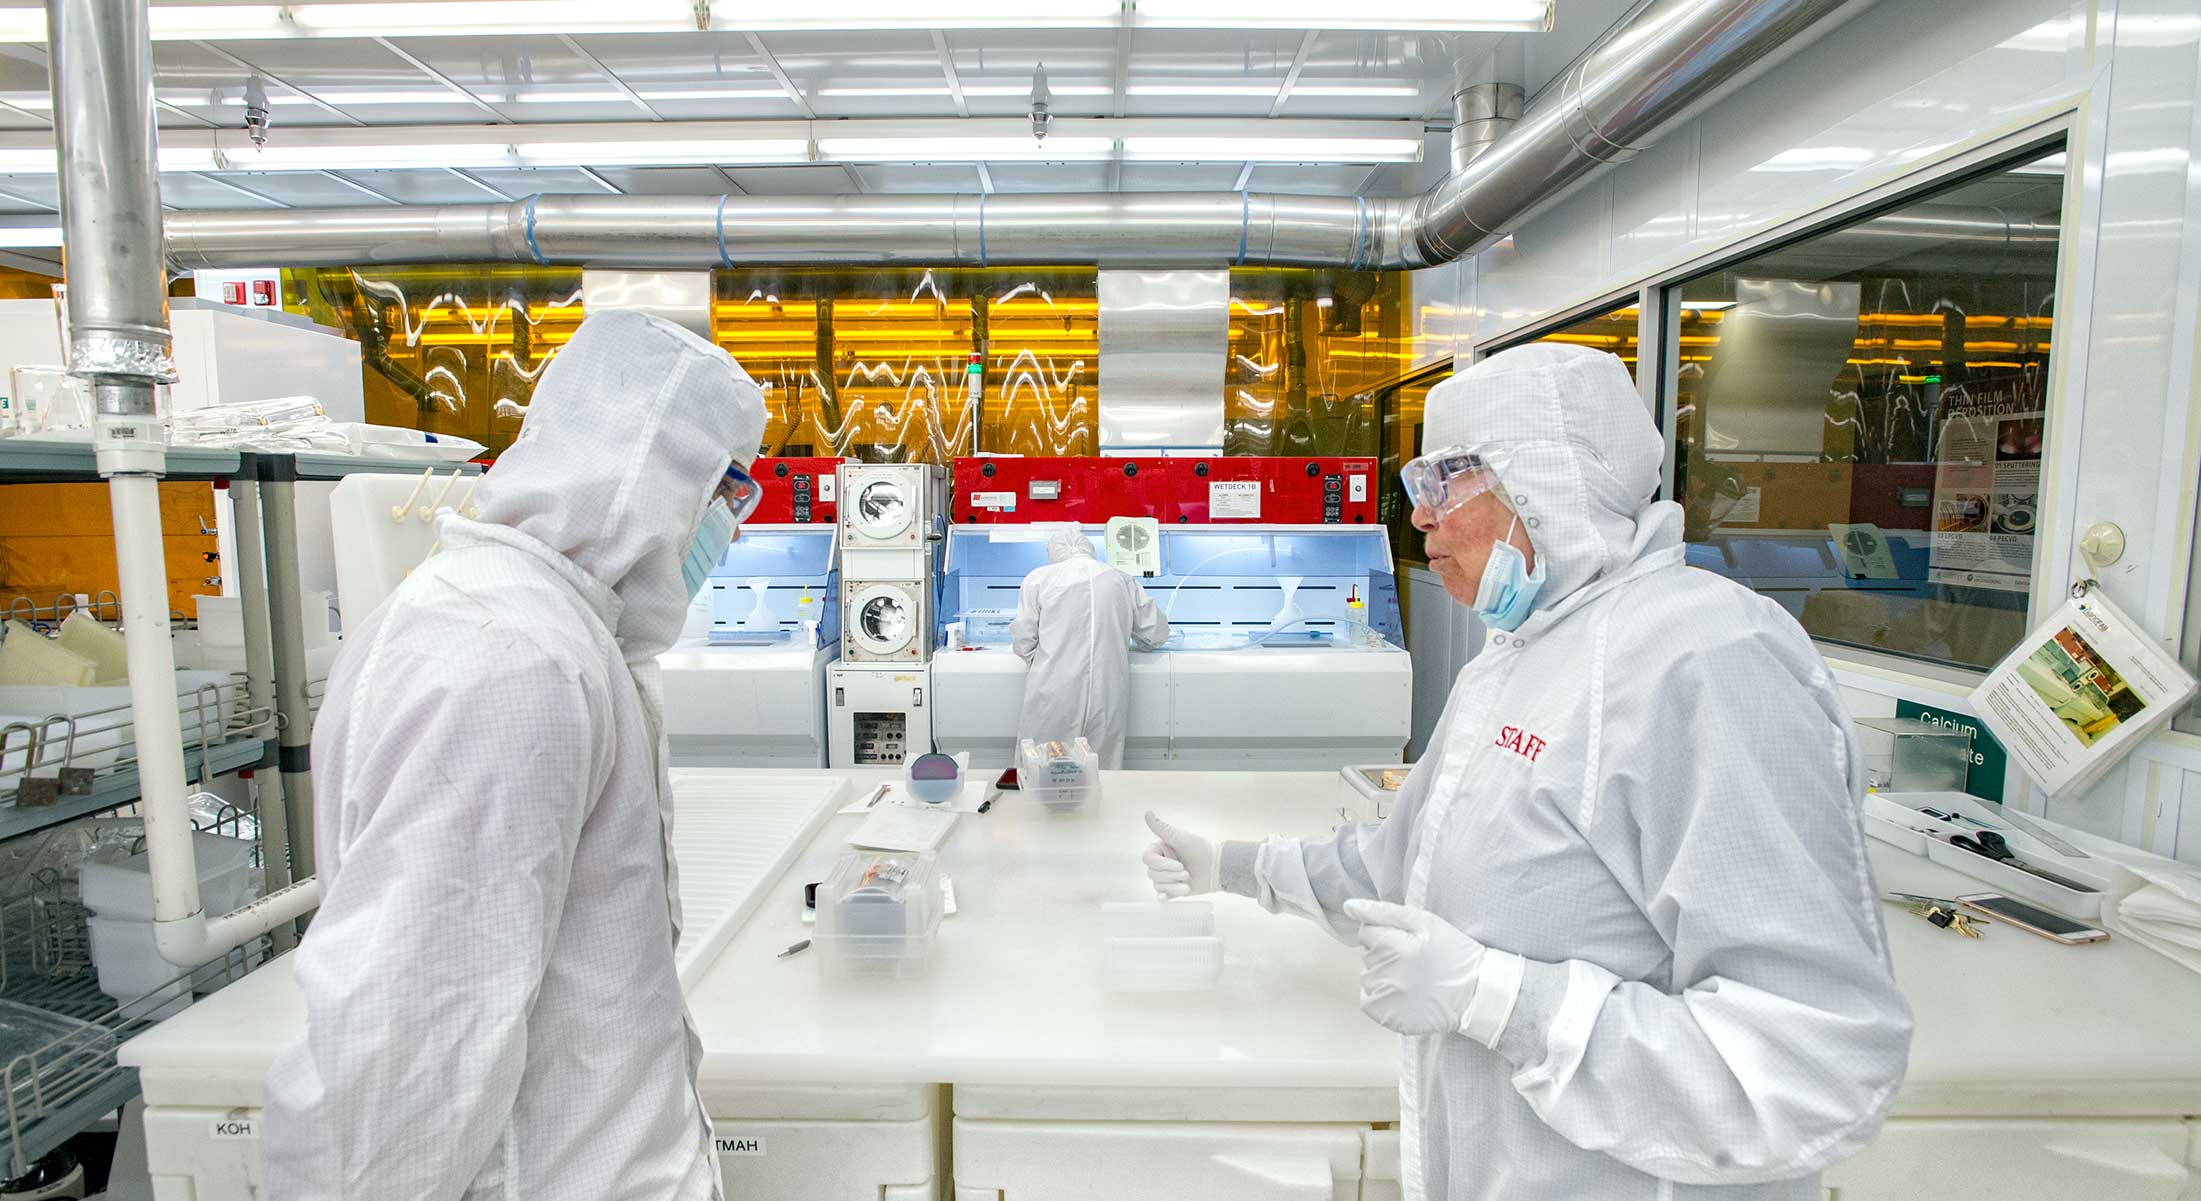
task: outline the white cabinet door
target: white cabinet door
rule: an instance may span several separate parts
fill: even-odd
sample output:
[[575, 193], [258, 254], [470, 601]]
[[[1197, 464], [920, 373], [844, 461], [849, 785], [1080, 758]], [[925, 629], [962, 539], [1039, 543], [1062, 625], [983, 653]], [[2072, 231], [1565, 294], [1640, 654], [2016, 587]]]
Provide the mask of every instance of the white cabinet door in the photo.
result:
[[147, 1159], [155, 1196], [162, 1201], [252, 1201], [265, 1195], [259, 1111], [251, 1109], [148, 1107], [144, 1112]]
[[1365, 1126], [1246, 1123], [1029, 1122], [956, 1119], [953, 1158], [957, 1201], [1183, 1201], [1358, 1201]]
[[1824, 1176], [1830, 1201], [2076, 1201], [2095, 1198], [2122, 1201], [2181, 1201], [2192, 1182], [2185, 1125], [2176, 1120], [2018, 1120], [1906, 1119], [1889, 1121], [1880, 1137], [1857, 1158], [1831, 1168]]
[[939, 1128], [935, 1117], [900, 1122], [866, 1121], [770, 1120], [714, 1117], [714, 1138], [727, 1195], [745, 1201], [877, 1201], [881, 1198], [932, 1197], [940, 1169], [937, 1158]]

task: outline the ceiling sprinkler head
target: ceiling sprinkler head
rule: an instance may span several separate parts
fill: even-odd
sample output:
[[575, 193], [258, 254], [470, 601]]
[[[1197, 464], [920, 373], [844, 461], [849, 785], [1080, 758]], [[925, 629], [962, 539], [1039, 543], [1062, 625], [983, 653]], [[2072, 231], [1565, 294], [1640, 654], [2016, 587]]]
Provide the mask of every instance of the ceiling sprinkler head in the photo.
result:
[[244, 128], [255, 147], [265, 146], [271, 124], [271, 111], [262, 81], [255, 77], [247, 80], [244, 97]]
[[1030, 117], [1035, 140], [1043, 142], [1052, 118], [1050, 110], [1051, 95], [1048, 88], [1044, 65], [1040, 63], [1034, 77], [1031, 99]]

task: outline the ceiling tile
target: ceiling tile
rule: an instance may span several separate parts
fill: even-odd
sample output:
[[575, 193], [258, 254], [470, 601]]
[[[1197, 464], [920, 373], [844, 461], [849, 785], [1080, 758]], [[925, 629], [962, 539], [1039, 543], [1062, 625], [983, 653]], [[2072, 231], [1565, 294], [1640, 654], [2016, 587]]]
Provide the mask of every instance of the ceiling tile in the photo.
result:
[[420, 37], [398, 40], [398, 45], [518, 123], [648, 119], [646, 113], [625, 98], [614, 81], [555, 36], [516, 36], [512, 37]]
[[317, 172], [246, 173], [223, 173], [220, 178], [239, 184], [267, 197], [295, 207], [324, 207], [385, 206], [389, 202], [347, 185], [341, 178]]
[[940, 165], [861, 165], [853, 167], [867, 191], [887, 193], [974, 193], [981, 190], [981, 182], [975, 167], [967, 165], [944, 164]]
[[894, 31], [782, 33], [762, 35], [767, 48], [821, 117], [886, 116], [954, 116], [955, 110], [938, 51], [925, 31], [898, 30]]
[[1120, 189], [1124, 191], [1226, 191], [1234, 188], [1242, 167], [1235, 163], [1174, 164], [1170, 163], [1126, 163], [1121, 172]]
[[0, 202], [17, 211], [24, 211], [21, 201], [27, 201], [37, 209], [58, 210], [58, 179], [51, 175], [0, 175], [0, 191], [21, 200], [0, 198]]
[[470, 174], [516, 198], [538, 193], [564, 194], [607, 195], [606, 189], [581, 170], [560, 168], [500, 169], [471, 170]]
[[988, 166], [997, 192], [1018, 193], [1051, 192], [1100, 192], [1109, 190], [1110, 166], [1104, 163], [993, 163]]
[[361, 170], [342, 173], [380, 192], [410, 204], [465, 204], [496, 203], [500, 199], [452, 172], [438, 170]]
[[42, 100], [50, 106], [50, 94], [42, 49], [35, 47], [18, 47], [24, 57], [0, 56], [0, 92], [26, 95], [35, 101]]
[[708, 167], [624, 168], [604, 167], [596, 171], [624, 192], [635, 194], [666, 195], [722, 195], [737, 192], [734, 186], [724, 175]]
[[1249, 191], [1335, 196], [1360, 194], [1363, 185], [1370, 177], [1370, 168], [1362, 165], [1336, 165], [1269, 164], [1255, 166], [1246, 185]]
[[249, 184], [229, 185], [220, 182], [216, 175], [163, 172], [160, 181], [162, 203], [185, 209], [243, 209], [262, 208], [273, 209], [284, 207], [281, 203], [253, 194]]
[[669, 120], [739, 119], [744, 118], [782, 119], [799, 116], [799, 110], [744, 37], [730, 33], [650, 34], [607, 36], [577, 39], [609, 72], [635, 91], [655, 112]]
[[743, 192], [759, 195], [841, 194], [854, 192], [856, 188], [849, 174], [839, 166], [807, 166], [794, 166], [726, 168]]

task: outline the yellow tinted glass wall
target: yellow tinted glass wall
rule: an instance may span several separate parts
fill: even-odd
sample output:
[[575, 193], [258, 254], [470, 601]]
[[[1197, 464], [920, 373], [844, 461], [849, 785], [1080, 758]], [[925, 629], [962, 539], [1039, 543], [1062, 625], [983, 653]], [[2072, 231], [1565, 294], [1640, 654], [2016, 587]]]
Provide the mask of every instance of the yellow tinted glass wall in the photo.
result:
[[1088, 455], [1097, 452], [1097, 276], [1089, 269], [950, 269], [872, 270], [789, 269], [717, 272], [716, 338], [765, 387], [769, 417], [766, 454], [837, 454], [870, 461], [941, 461], [979, 451], [1036, 455]]
[[[713, 332], [764, 390], [768, 415], [763, 453], [942, 462], [977, 452], [1053, 456], [1098, 454], [1099, 324], [1096, 271], [1091, 268], [775, 268], [714, 271]], [[537, 379], [578, 324], [583, 312], [580, 269], [452, 264], [287, 272], [286, 304], [362, 342], [369, 421], [467, 436], [499, 452], [516, 433]], [[1224, 404], [1227, 454], [1375, 454], [1381, 434], [1380, 400], [1412, 359], [1404, 275], [1302, 270], [1234, 270]]]
[[1381, 438], [1376, 392], [1400, 379], [1412, 358], [1404, 274], [1290, 269], [1238, 269], [1232, 271], [1228, 357], [1225, 374], [1225, 453], [1247, 455], [1374, 454]]
[[285, 273], [286, 304], [362, 343], [366, 420], [470, 438], [500, 452], [516, 434], [538, 377], [580, 322], [581, 269], [452, 264], [430, 266], [320, 269]]

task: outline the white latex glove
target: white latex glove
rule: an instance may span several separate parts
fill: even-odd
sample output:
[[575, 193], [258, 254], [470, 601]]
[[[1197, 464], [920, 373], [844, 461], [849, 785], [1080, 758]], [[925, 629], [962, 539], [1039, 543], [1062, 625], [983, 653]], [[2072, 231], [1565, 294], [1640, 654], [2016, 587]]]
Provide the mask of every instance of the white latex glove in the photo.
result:
[[1219, 846], [1211, 840], [1174, 827], [1149, 810], [1144, 821], [1159, 840], [1149, 846], [1142, 858], [1157, 894], [1164, 900], [1211, 893], [1217, 890], [1220, 864]]
[[1358, 898], [1344, 903], [1344, 915], [1361, 924], [1358, 937], [1364, 949], [1360, 1002], [1365, 1013], [1384, 1027], [1408, 1035], [1464, 1033], [1463, 1023], [1476, 996], [1485, 946], [1427, 910]]

